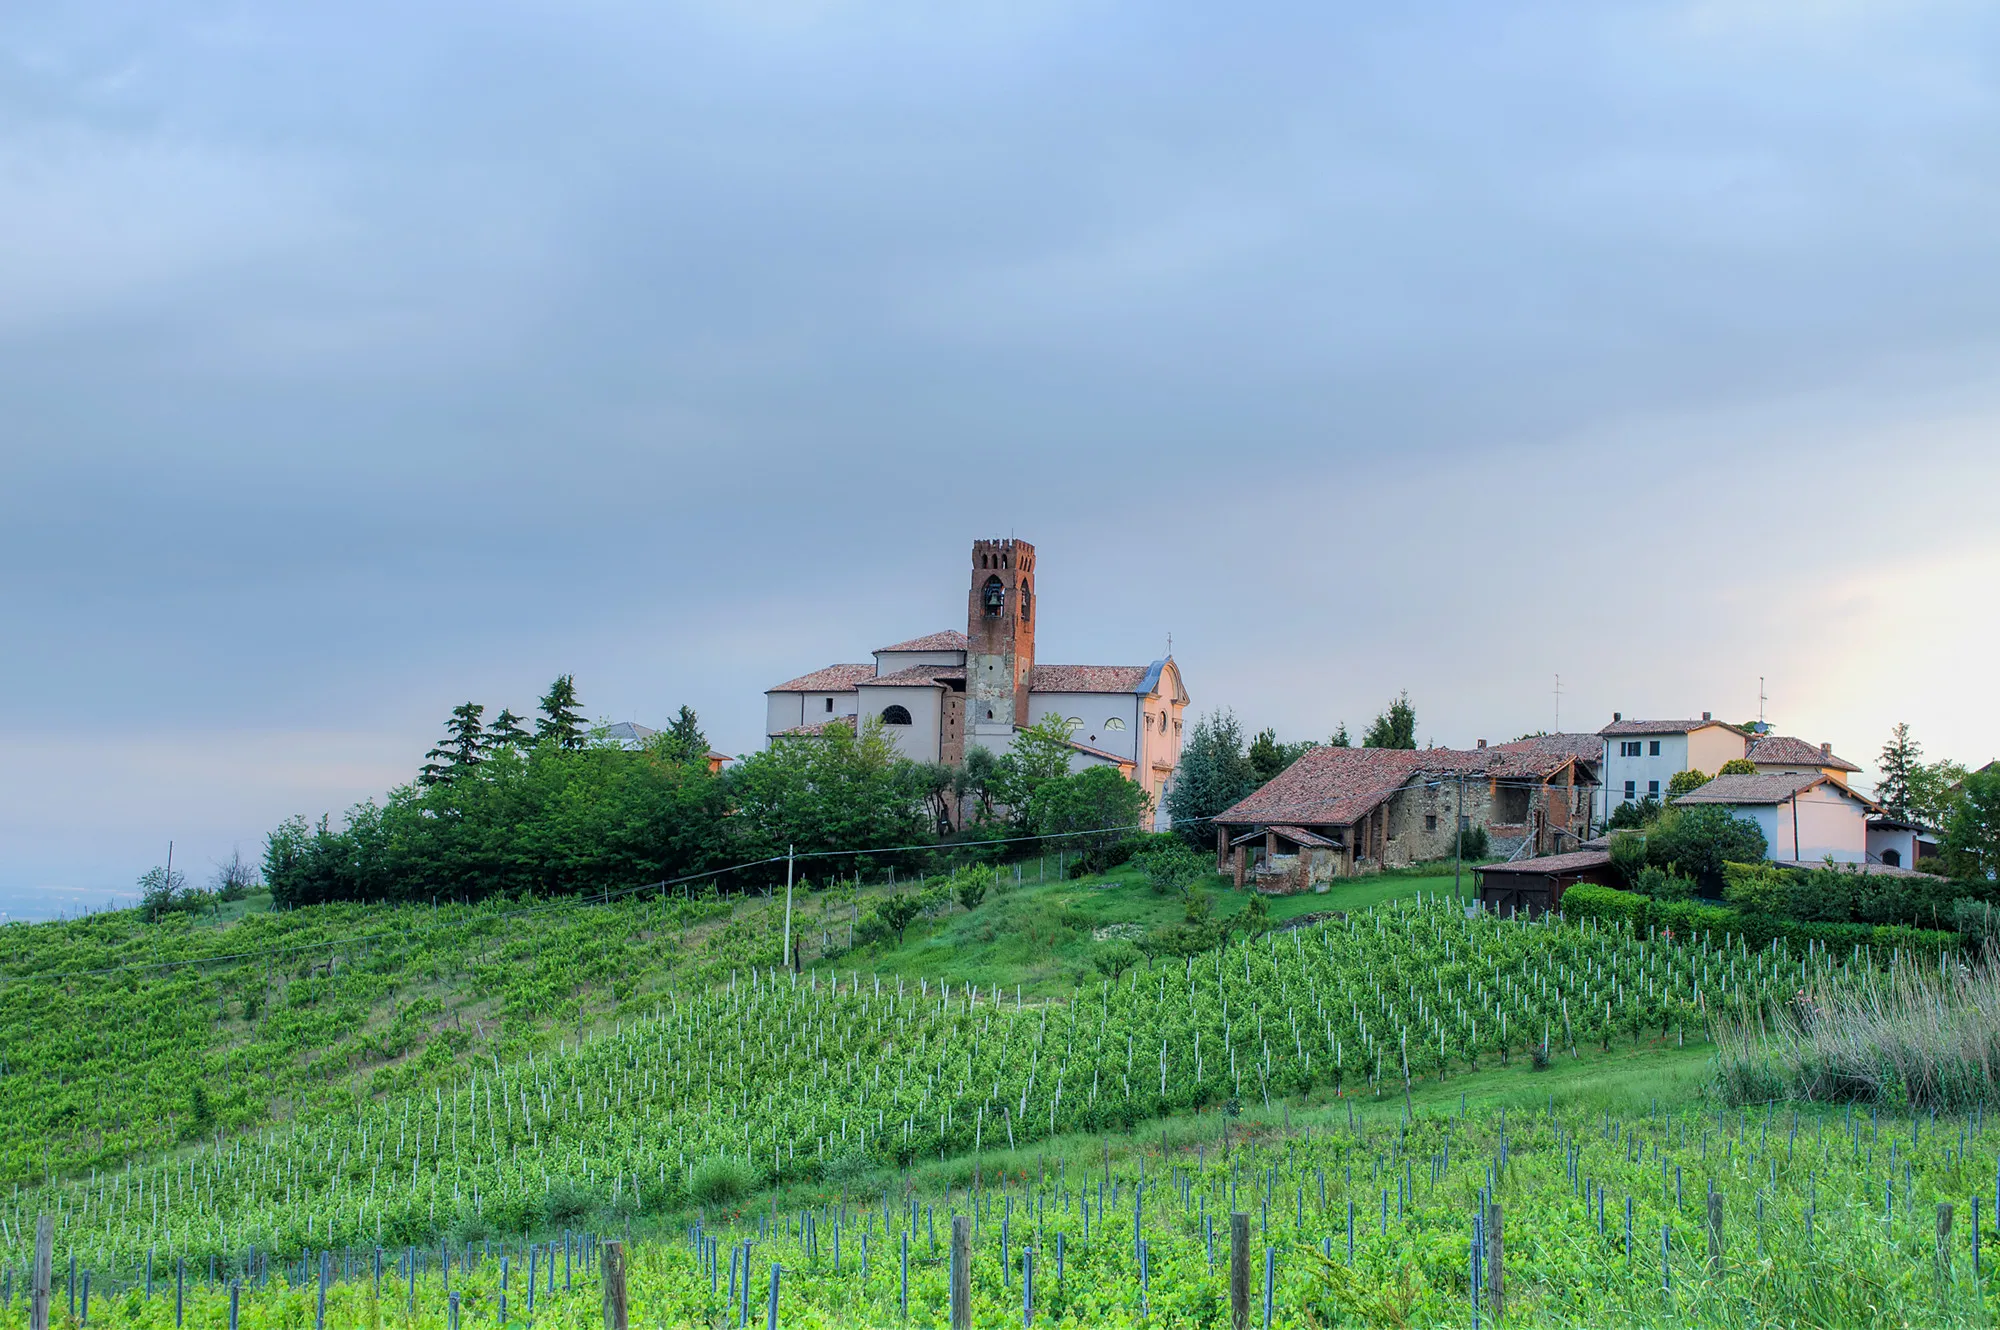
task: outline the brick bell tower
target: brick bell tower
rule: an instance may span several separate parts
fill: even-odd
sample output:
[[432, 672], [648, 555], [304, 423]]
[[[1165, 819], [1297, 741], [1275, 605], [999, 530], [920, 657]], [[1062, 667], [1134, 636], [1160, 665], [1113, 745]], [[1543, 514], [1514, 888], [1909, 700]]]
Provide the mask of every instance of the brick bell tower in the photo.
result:
[[973, 545], [967, 628], [966, 732], [968, 741], [1002, 755], [1012, 749], [1015, 727], [1029, 724], [1029, 695], [1034, 664], [1035, 548], [1024, 540], [979, 540]]

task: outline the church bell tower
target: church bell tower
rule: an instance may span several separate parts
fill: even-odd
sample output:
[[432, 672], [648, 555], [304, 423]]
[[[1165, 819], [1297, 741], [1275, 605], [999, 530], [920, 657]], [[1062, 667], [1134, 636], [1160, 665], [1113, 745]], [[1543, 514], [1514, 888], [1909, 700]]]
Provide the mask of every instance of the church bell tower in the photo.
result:
[[966, 731], [968, 740], [999, 755], [1012, 750], [1015, 727], [1029, 724], [1029, 696], [1034, 663], [1035, 551], [1025, 540], [978, 540], [973, 546], [967, 629]]

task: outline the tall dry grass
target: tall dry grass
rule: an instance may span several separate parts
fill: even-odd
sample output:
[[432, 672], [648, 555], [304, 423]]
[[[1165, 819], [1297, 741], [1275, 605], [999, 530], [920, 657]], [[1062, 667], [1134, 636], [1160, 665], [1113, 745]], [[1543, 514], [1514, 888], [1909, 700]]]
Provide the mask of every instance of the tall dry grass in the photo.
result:
[[2000, 1102], [2000, 964], [1988, 959], [1969, 966], [1953, 959], [1943, 963], [1908, 963], [1839, 982], [1824, 981], [1785, 1006], [1746, 1019], [1717, 1021], [1714, 1031], [1721, 1091], [1731, 1103], [1745, 1103], [1787, 1098], [1891, 1103], [1950, 1111]]

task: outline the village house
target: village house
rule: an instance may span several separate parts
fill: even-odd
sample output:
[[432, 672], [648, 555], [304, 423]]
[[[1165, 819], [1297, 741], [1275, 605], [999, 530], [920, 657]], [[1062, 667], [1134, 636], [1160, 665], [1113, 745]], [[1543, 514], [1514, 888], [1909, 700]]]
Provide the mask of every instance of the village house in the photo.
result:
[[1038, 559], [1031, 543], [1008, 539], [973, 543], [966, 630], [948, 629], [876, 649], [869, 663], [831, 665], [767, 689], [767, 739], [816, 734], [830, 724], [853, 726], [862, 718], [878, 718], [900, 755], [915, 761], [960, 765], [969, 747], [984, 747], [999, 756], [1011, 750], [1017, 731], [1058, 714], [1072, 729], [1072, 771], [1095, 765], [1113, 766], [1144, 789], [1157, 811], [1180, 757], [1184, 714], [1190, 700], [1171, 655], [1143, 665], [1070, 665], [1038, 663], [1036, 656]]
[[1699, 720], [1627, 720], [1614, 711], [1613, 722], [1597, 732], [1603, 741], [1603, 793], [1596, 812], [1605, 821], [1617, 804], [1666, 799], [1672, 777], [1689, 769], [1714, 777], [1729, 760], [1749, 760], [1764, 774], [1797, 774], [1821, 772], [1843, 783], [1861, 768], [1833, 754], [1829, 743], [1812, 744], [1798, 738], [1757, 732], [1714, 720], [1711, 712], [1703, 712]]
[[1765, 772], [1719, 776], [1674, 801], [1679, 806], [1726, 805], [1735, 816], [1757, 823], [1765, 838], [1768, 858], [1782, 865], [1809, 867], [1827, 862], [1861, 864], [1868, 863], [1868, 820], [1881, 810], [1832, 776], [1818, 770], [1806, 772]]
[[1270, 893], [1322, 889], [1336, 877], [1452, 856], [1460, 828], [1485, 830], [1491, 853], [1545, 854], [1573, 850], [1588, 833], [1601, 744], [1595, 735], [1557, 734], [1468, 750], [1319, 748], [1308, 751], [1277, 777], [1215, 818], [1218, 871]]

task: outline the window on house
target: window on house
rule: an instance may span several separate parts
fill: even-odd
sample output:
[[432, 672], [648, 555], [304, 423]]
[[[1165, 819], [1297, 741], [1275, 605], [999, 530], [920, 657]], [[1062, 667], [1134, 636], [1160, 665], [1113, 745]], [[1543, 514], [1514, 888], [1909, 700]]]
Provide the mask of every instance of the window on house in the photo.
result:
[[1632, 780], [1628, 780], [1624, 782], [1623, 798], [1627, 802], [1633, 802], [1636, 798], [1636, 781]]
[[1649, 750], [1648, 755], [1653, 756], [1659, 756], [1661, 753], [1661, 742], [1657, 740], [1649, 742]]
[[1076, 716], [1067, 717], [1067, 723], [1073, 730], [1082, 728], [1083, 722], [1081, 718]]
[[1896, 867], [1901, 867], [1901, 856], [1899, 851], [1895, 849], [1885, 849], [1881, 855], [1881, 861], [1885, 866]]
[[1531, 799], [1531, 792], [1526, 786], [1501, 786], [1494, 796], [1494, 819], [1506, 824], [1515, 824], [1527, 821]]
[[1126, 723], [1119, 717], [1106, 718], [1103, 728], [1109, 732], [1126, 730]]
[[1434, 833], [1437, 829], [1438, 823], [1438, 817], [1434, 814], [1427, 814], [1425, 817], [1425, 828], [1426, 832]]
[[1620, 746], [1620, 757], [1637, 757], [1642, 755], [1642, 741], [1621, 741]]
[[1648, 798], [1652, 798], [1657, 799], [1660, 793], [1660, 783], [1656, 780], [1648, 781]]
[[903, 706], [899, 704], [892, 704], [884, 709], [881, 715], [882, 723], [889, 725], [902, 725], [906, 726], [912, 724], [911, 713]]
[[831, 713], [834, 708], [834, 702], [833, 698], [829, 696], [824, 701], [824, 709], [827, 713]]

